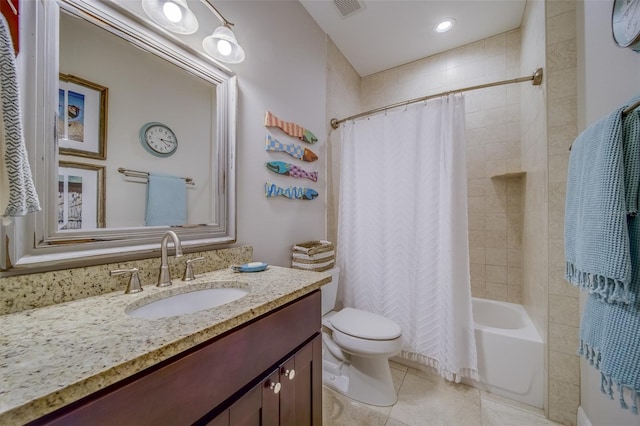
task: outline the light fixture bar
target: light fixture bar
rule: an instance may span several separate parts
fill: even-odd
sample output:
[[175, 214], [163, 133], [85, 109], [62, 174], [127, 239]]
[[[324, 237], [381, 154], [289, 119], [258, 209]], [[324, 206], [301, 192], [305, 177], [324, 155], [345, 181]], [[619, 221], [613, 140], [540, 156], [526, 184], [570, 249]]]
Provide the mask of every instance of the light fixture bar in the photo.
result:
[[223, 15], [211, 4], [209, 0], [202, 0], [203, 3], [217, 16], [219, 20], [221, 20], [224, 26], [228, 26], [230, 27], [235, 25], [236, 24], [232, 23], [225, 19]]

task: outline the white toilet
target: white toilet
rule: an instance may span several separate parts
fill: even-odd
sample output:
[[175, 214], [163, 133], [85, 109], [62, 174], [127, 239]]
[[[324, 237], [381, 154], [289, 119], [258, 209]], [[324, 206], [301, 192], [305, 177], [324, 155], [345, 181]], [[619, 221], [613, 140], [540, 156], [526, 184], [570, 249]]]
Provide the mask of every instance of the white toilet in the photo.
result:
[[392, 380], [388, 359], [401, 351], [402, 342], [400, 326], [393, 321], [380, 315], [352, 308], [345, 308], [340, 311], [334, 311], [337, 293], [340, 269], [336, 267], [328, 271], [332, 276], [332, 282], [322, 287], [323, 363], [323, 384], [328, 387], [357, 401], [376, 406], [389, 406], [395, 404], [397, 399]]

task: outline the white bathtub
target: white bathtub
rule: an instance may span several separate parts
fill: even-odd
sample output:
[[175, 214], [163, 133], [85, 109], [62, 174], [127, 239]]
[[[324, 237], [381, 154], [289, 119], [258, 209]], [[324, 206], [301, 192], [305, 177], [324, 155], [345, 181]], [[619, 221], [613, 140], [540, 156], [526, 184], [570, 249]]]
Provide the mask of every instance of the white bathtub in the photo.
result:
[[543, 404], [543, 341], [522, 305], [477, 298], [473, 298], [472, 304], [475, 327], [475, 334], [478, 356], [478, 368], [481, 381], [465, 381], [473, 386], [515, 400], [537, 407], [542, 408]]

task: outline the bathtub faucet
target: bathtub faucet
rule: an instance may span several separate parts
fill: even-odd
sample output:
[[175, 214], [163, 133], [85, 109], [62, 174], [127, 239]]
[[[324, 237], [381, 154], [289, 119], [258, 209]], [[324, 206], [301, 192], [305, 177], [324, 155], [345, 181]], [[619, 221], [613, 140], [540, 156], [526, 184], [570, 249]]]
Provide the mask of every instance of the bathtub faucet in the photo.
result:
[[180, 239], [174, 231], [167, 231], [164, 235], [161, 241], [161, 263], [157, 286], [159, 287], [163, 287], [172, 285], [169, 269], [168, 262], [167, 248], [170, 237], [173, 241], [175, 249], [175, 258], [183, 256], [182, 249]]

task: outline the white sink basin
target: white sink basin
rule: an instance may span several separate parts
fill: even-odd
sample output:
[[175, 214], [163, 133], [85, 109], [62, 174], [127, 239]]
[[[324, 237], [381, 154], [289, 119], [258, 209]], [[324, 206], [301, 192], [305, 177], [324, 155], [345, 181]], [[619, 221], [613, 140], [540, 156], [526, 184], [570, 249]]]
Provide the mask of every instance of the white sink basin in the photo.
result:
[[222, 305], [238, 299], [248, 294], [248, 289], [232, 287], [228, 288], [207, 288], [195, 290], [187, 293], [175, 294], [166, 297], [126, 311], [130, 316], [148, 319], [155, 319], [188, 314]]

